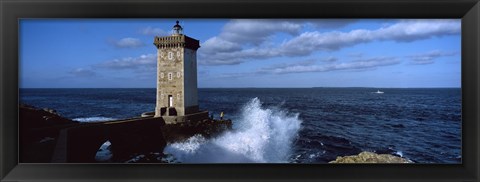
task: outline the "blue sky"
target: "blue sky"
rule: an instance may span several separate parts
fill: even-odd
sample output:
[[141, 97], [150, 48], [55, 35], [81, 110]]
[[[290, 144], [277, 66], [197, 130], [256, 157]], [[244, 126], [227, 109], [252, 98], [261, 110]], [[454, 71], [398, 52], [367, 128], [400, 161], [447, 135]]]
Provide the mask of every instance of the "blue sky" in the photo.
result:
[[[200, 88], [237, 87], [396, 87], [404, 88], [421, 87], [461, 87], [461, 19], [428, 20], [372, 19], [365, 20], [347, 19], [240, 19], [236, 20], [224, 19], [179, 19], [185, 34], [199, 40], [201, 46], [197, 52], [198, 70], [198, 84]], [[153, 44], [154, 36], [168, 36], [176, 19], [23, 19], [20, 22], [20, 88], [154, 88], [156, 79], [156, 48]]]

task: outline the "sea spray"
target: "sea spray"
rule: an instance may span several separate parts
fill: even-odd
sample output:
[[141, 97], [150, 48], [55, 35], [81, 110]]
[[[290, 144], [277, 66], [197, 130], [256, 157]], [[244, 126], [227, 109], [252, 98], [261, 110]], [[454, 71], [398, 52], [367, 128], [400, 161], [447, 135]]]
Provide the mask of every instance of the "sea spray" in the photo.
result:
[[181, 162], [192, 163], [198, 163], [225, 162], [229, 163], [248, 162], [258, 162], [262, 163], [267, 162], [271, 163], [288, 162], [288, 156], [290, 155], [292, 142], [297, 135], [301, 125], [301, 121], [298, 114], [291, 114], [284, 110], [277, 108], [262, 108], [262, 104], [258, 98], [254, 98], [247, 103], [242, 107], [239, 119], [233, 122], [236, 129], [225, 133], [218, 137], [207, 140], [199, 135], [194, 136], [184, 142], [171, 144], [166, 147], [165, 152], [172, 154]]
[[107, 141], [103, 143], [98, 150], [95, 156], [95, 160], [98, 162], [111, 162], [112, 157], [113, 155], [110, 149], [111, 143], [110, 141]]
[[173, 143], [172, 146], [173, 147], [178, 149], [184, 152], [185, 153], [190, 154], [194, 153], [199, 149], [202, 144], [206, 143], [206, 139], [202, 136], [197, 134], [192, 137], [191, 137], [184, 142], [180, 143]]
[[98, 122], [109, 121], [116, 120], [115, 118], [105, 117], [85, 117], [81, 118], [76, 118], [72, 119], [73, 121], [84, 122]]

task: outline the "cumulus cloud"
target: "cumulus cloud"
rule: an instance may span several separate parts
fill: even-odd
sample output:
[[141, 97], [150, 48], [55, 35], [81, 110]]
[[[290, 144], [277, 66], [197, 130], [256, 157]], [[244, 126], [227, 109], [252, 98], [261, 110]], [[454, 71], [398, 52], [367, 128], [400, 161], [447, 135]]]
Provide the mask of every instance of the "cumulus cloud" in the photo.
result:
[[378, 67], [394, 65], [400, 63], [399, 58], [391, 57], [374, 57], [376, 58], [363, 59], [351, 61], [349, 62], [335, 63], [319, 65], [314, 65], [314, 63], [310, 61], [288, 64], [281, 65], [277, 65], [269, 67], [262, 68], [256, 72], [258, 73], [283, 74], [294, 73], [317, 72], [325, 72], [341, 70], [360, 70], [373, 69]]
[[279, 70], [284, 69], [290, 67], [309, 67], [314, 65], [315, 63], [315, 61], [313, 60], [308, 60], [304, 61], [300, 61], [292, 63], [285, 63], [272, 65], [261, 69], [257, 72], [262, 73], [267, 73], [273, 70]]
[[242, 47], [240, 43], [226, 40], [222, 38], [218, 37], [212, 37], [204, 42], [202, 46], [202, 51], [207, 53], [211, 52], [212, 53], [230, 52], [241, 51], [242, 49]]
[[244, 43], [259, 44], [267, 40], [271, 35], [281, 32], [291, 34], [293, 35], [298, 34], [302, 27], [302, 24], [296, 22], [290, 21], [266, 20], [255, 20], [241, 19], [239, 20], [233, 20], [229, 22], [224, 26], [222, 31], [219, 37], [224, 40], [233, 42], [238, 43]]
[[115, 47], [120, 48], [134, 48], [141, 47], [145, 45], [141, 40], [135, 38], [131, 38], [130, 37], [126, 38], [122, 38], [124, 39], [110, 41]]
[[321, 59], [321, 61], [326, 62], [333, 62], [338, 61], [338, 58], [331, 56]]
[[[397, 23], [378, 28], [373, 30], [363, 29], [357, 29], [346, 32], [334, 31], [326, 32], [314, 31], [299, 33], [303, 26], [294, 21], [288, 22], [269, 20], [241, 20], [240, 22], [234, 21], [224, 27], [220, 35], [207, 40], [199, 51], [199, 63], [206, 65], [227, 65], [238, 64], [253, 59], [260, 59], [285, 56], [291, 57], [298, 56], [307, 56], [317, 51], [335, 51], [342, 48], [375, 41], [384, 41], [407, 42], [449, 35], [455, 35], [460, 33], [461, 28], [459, 20], [402, 20]], [[268, 39], [277, 32], [283, 32], [288, 33], [295, 37], [285, 41], [279, 45], [271, 45], [265, 46]], [[262, 23], [267, 26], [257, 29]], [[244, 45], [255, 45], [249, 47]]]
[[460, 33], [460, 21], [454, 20], [405, 20], [387, 27], [383, 27], [375, 30], [359, 29], [348, 32], [341, 32], [337, 31], [321, 33], [317, 31], [311, 32], [306, 32], [286, 42], [279, 47], [285, 55], [294, 56], [308, 55], [315, 51], [323, 50], [324, 51], [330, 51], [337, 50], [341, 48], [374, 41], [385, 41], [408, 42], [440, 36], [451, 35]]
[[438, 36], [451, 35], [460, 33], [461, 29], [461, 24], [460, 20], [405, 20], [396, 24], [373, 31], [374, 38], [382, 40], [391, 40], [399, 42], [409, 42], [417, 40], [426, 39]]
[[111, 60], [95, 65], [95, 67], [102, 68], [117, 70], [128, 70], [126, 69], [135, 70], [147, 70], [154, 71], [156, 68], [156, 54], [145, 54], [147, 55], [143, 55], [136, 57], [129, 57]]
[[[219, 35], [208, 40], [205, 43], [209, 42], [222, 44], [226, 43], [230, 47], [234, 44], [248, 44], [259, 45], [267, 41], [274, 35], [278, 33], [284, 33], [292, 35], [298, 35], [302, 29], [304, 27], [309, 24], [313, 25], [315, 28], [322, 29], [340, 28], [356, 21], [357, 20], [343, 19], [332, 19], [310, 20], [282, 20], [260, 19], [239, 19], [237, 20], [232, 20], [225, 25]], [[210, 44], [204, 47], [209, 48]]]
[[299, 21], [293, 20], [285, 20], [285, 21], [261, 19], [249, 20], [251, 19], [240, 19], [238, 20], [231, 20], [225, 25], [219, 35], [211, 38], [202, 43], [202, 47], [199, 51], [199, 64], [206, 65], [229, 65], [238, 64], [244, 61], [245, 57], [245, 54], [249, 54], [251, 58], [260, 58], [269, 57], [268, 55], [271, 50], [265, 50], [261, 53], [256, 51], [263, 51], [257, 49], [245, 50], [245, 47], [252, 46], [257, 47], [263, 45], [277, 33], [285, 33], [293, 36], [298, 34], [304, 25], [304, 24]]
[[281, 74], [294, 74], [299, 73], [320, 72], [343, 71], [362, 71], [373, 70], [382, 67], [395, 65], [401, 63], [398, 57], [373, 57], [371, 58], [357, 59], [346, 62], [334, 62], [326, 63], [320, 60], [320, 64], [315, 60], [297, 61], [299, 62], [277, 64], [261, 68], [255, 71], [250, 72], [238, 73], [225, 73], [218, 76], [218, 78], [233, 78], [249, 76], [258, 75]]
[[139, 33], [144, 35], [155, 36], [164, 36], [168, 35], [167, 31], [162, 30], [164, 29], [150, 27], [146, 27], [141, 29], [140, 29]]
[[[197, 64], [204, 66], [221, 65], [236, 65], [244, 62], [244, 60], [238, 59], [233, 58], [228, 60], [224, 59], [212, 59], [204, 58], [199, 60], [202, 60], [197, 62], [199, 63]], [[230, 55], [229, 57], [231, 57]]]
[[441, 57], [453, 56], [457, 54], [457, 52], [452, 51], [450, 52], [446, 51], [434, 50], [429, 52], [417, 54], [409, 56], [407, 57], [411, 58], [412, 62], [410, 63], [415, 64], [422, 65], [426, 64], [430, 64], [434, 63], [434, 60]]
[[91, 77], [96, 76], [96, 74], [93, 70], [82, 68], [78, 68], [76, 69], [75, 69], [69, 72], [71, 74], [74, 76], [79, 77]]

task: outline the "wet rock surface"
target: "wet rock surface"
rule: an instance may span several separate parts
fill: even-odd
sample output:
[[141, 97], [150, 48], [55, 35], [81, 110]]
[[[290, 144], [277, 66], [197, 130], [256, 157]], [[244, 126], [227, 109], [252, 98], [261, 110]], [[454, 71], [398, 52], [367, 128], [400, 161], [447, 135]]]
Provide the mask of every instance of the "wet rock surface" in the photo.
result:
[[188, 122], [175, 124], [171, 124], [165, 125], [162, 129], [165, 139], [167, 143], [171, 143], [183, 141], [195, 135], [199, 134], [207, 138], [216, 136], [226, 130], [231, 129], [232, 125], [232, 120], [221, 120], [205, 119], [205, 120], [194, 122]]

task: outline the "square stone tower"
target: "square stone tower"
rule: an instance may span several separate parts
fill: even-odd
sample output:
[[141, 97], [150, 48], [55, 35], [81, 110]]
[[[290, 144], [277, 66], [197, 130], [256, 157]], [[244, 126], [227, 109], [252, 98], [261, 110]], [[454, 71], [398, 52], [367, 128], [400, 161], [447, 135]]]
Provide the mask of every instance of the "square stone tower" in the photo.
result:
[[[171, 36], [157, 37], [154, 38], [154, 44], [157, 48], [157, 87], [156, 100], [155, 117], [164, 117], [167, 123], [173, 123], [185, 121], [185, 116], [199, 113], [197, 81], [197, 67], [196, 50], [200, 47], [199, 40], [194, 39], [183, 34], [183, 28], [179, 25], [179, 21], [177, 21], [173, 28]], [[206, 114], [208, 118], [208, 111]]]

